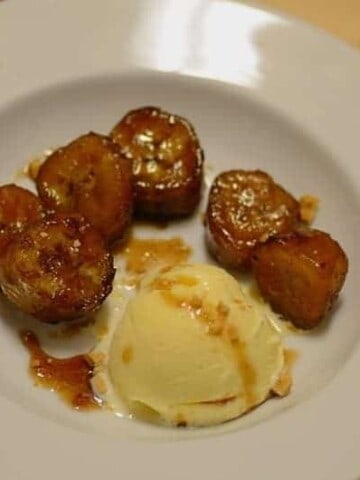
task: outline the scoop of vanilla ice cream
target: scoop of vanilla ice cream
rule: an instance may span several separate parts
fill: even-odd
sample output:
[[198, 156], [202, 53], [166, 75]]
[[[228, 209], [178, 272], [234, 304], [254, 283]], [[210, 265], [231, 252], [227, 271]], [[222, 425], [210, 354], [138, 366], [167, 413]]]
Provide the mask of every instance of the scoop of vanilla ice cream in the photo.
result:
[[215, 266], [195, 264], [178, 266], [165, 269], [144, 279], [137, 294], [128, 304], [123, 318], [114, 334], [110, 347], [108, 366], [108, 372], [115, 395], [123, 399], [131, 412], [154, 412], [162, 421], [170, 424], [196, 426], [216, 424], [238, 417], [266, 399], [279, 378], [284, 362], [284, 350], [280, 335], [261, 308], [241, 289], [238, 282], [225, 271]]

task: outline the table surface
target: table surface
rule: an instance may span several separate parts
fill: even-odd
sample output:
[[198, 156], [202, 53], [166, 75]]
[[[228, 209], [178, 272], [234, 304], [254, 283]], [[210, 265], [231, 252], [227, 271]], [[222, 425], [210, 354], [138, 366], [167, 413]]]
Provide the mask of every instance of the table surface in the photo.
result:
[[280, 10], [312, 23], [324, 29], [330, 33], [342, 39], [353, 46], [360, 48], [360, 0], [258, 0], [247, 2], [250, 3]]

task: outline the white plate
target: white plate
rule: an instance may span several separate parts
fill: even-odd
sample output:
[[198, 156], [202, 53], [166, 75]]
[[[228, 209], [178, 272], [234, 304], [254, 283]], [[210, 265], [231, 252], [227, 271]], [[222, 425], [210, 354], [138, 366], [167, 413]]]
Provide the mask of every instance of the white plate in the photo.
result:
[[[349, 254], [350, 270], [341, 299], [328, 327], [314, 334], [287, 338], [301, 353], [294, 373], [295, 387], [289, 398], [267, 403], [247, 416], [219, 428], [195, 431], [166, 430], [119, 419], [107, 414], [73, 413], [50, 393], [33, 387], [26, 371], [27, 357], [12, 324], [13, 312], [2, 308], [3, 320], [0, 325], [0, 472], [3, 480], [117, 479], [122, 478], [155, 480], [245, 478], [353, 480], [360, 475], [358, 403], [360, 394], [359, 301], [359, 194], [360, 56], [354, 51], [313, 28], [287, 18], [235, 2], [216, 0], [71, 1], [39, 0], [5, 0], [0, 3], [0, 140], [1, 182], [8, 181], [19, 167], [48, 147], [59, 145], [90, 129], [106, 132], [130, 108], [153, 103], [188, 117], [196, 127], [206, 153], [208, 182], [217, 171], [236, 166], [265, 169], [295, 194], [312, 193], [321, 197], [321, 209], [315, 225], [332, 233]], [[205, 260], [199, 218], [161, 233], [165, 237], [181, 232], [195, 247], [194, 258]]]

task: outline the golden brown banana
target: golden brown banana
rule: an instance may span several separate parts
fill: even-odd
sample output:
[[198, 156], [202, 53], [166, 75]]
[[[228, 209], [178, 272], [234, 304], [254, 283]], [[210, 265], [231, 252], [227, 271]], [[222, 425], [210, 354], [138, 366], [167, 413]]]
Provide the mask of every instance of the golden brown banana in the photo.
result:
[[57, 150], [48, 157], [40, 168], [36, 181], [39, 196], [43, 204], [47, 209], [65, 213], [78, 212], [87, 218], [101, 233], [109, 243], [122, 238], [131, 221], [132, 215], [132, 195], [131, 162], [121, 154], [117, 145], [113, 143], [109, 137], [93, 133], [89, 133], [78, 138], [68, 145]]
[[96, 310], [100, 306], [112, 289], [112, 282], [114, 275], [113, 259], [111, 254], [107, 251], [103, 237], [89, 222], [79, 215], [56, 214], [30, 225], [13, 240], [6, 250], [0, 266], [0, 282], [4, 295], [20, 309], [44, 322], [55, 323], [81, 317]]
[[298, 327], [308, 329], [315, 327], [332, 307], [344, 283], [348, 267], [348, 260], [340, 245], [325, 232], [308, 229], [277, 236], [268, 240], [265, 244], [258, 246], [253, 256], [253, 269], [260, 290], [275, 310], [291, 321]]
[[133, 164], [134, 190], [136, 212], [141, 215], [157, 218], [169, 218], [188, 215], [192, 213], [198, 204], [200, 199], [203, 174], [203, 153], [194, 129], [187, 120], [154, 107], [143, 107], [129, 112], [113, 129], [110, 134], [114, 141], [120, 146], [122, 153], [132, 160]]
[[0, 256], [2, 256], [9, 242], [28, 225], [41, 219], [41, 204], [37, 196], [28, 190], [13, 184], [8, 184], [0, 187]]
[[276, 234], [291, 231], [299, 220], [299, 203], [283, 188], [274, 182], [271, 176], [259, 170], [253, 171], [234, 170], [221, 173], [213, 182], [209, 196], [206, 215], [206, 233], [209, 247], [219, 262], [231, 267], [240, 268], [248, 268], [251, 255], [256, 245], [265, 241], [270, 237]]

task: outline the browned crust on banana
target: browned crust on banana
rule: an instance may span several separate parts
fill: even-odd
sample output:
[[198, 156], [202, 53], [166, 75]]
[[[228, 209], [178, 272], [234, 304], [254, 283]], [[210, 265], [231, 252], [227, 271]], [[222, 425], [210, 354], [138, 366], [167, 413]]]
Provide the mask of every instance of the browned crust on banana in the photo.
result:
[[348, 268], [348, 260], [341, 246], [327, 233], [317, 230], [308, 229], [277, 236], [257, 248], [253, 256], [253, 269], [259, 288], [265, 299], [269, 301], [275, 311], [279, 312], [286, 318], [292, 321], [295, 326], [304, 329], [315, 328], [331, 309], [344, 283]]
[[66, 146], [58, 149], [47, 158], [40, 168], [36, 181], [39, 196], [46, 209], [66, 213], [77, 212], [83, 215], [99, 230], [106, 240], [110, 243], [123, 237], [131, 221], [133, 200], [132, 195], [131, 162], [122, 155], [118, 147], [109, 137], [91, 132], [89, 134], [81, 136]]
[[271, 176], [262, 171], [231, 170], [224, 172], [217, 176], [212, 185], [210, 190], [206, 214], [206, 233], [209, 247], [219, 262], [227, 266], [238, 268], [248, 268], [251, 255], [256, 245], [264, 242], [270, 237], [276, 234], [291, 231], [299, 220], [299, 205], [295, 198], [281, 186], [275, 183]]
[[169, 218], [190, 215], [197, 206], [200, 200], [203, 175], [203, 164], [204, 156], [193, 126], [184, 118], [167, 112], [155, 107], [143, 107], [129, 112], [123, 118], [112, 130], [110, 134], [113, 139], [120, 147], [123, 154], [133, 161], [133, 172], [136, 213], [141, 216], [147, 216], [155, 218]]
[[0, 282], [4, 295], [21, 310], [45, 322], [53, 323], [75, 319], [95, 311], [102, 303], [111, 291], [113, 278], [115, 273], [112, 256], [107, 250], [103, 238], [89, 222], [79, 215], [56, 214], [46, 218], [30, 226], [16, 237], [6, 250], [0, 269]]
[[0, 187], [0, 256], [2, 255], [6, 247], [12, 239], [28, 225], [41, 219], [42, 215], [42, 211], [41, 204], [37, 196], [28, 190], [13, 184], [8, 184]]

